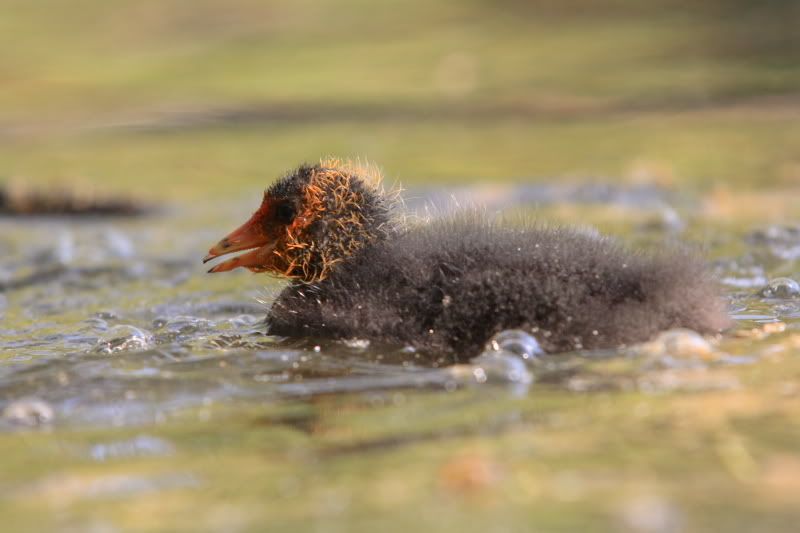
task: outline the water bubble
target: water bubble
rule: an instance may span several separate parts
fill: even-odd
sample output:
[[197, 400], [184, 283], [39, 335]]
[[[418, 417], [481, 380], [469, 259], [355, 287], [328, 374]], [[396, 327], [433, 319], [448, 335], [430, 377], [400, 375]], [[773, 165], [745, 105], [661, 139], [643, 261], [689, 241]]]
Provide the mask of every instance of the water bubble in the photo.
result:
[[110, 354], [125, 351], [131, 351], [142, 350], [148, 348], [154, 344], [154, 337], [149, 331], [128, 325], [117, 325], [108, 330], [99, 337], [93, 351], [97, 353]]
[[781, 277], [771, 280], [767, 286], [762, 289], [761, 296], [768, 298], [792, 298], [800, 296], [800, 283], [790, 278]]
[[478, 383], [492, 382], [497, 383], [508, 383], [529, 384], [533, 382], [533, 375], [528, 368], [523, 360], [516, 354], [508, 351], [502, 350], [503, 351], [485, 352], [471, 360], [473, 379]]
[[51, 406], [47, 403], [39, 399], [33, 398], [15, 400], [7, 405], [2, 412], [2, 418], [16, 425], [34, 427], [48, 424], [54, 420], [54, 412]]
[[522, 330], [506, 330], [496, 335], [491, 339], [482, 353], [470, 361], [470, 365], [456, 365], [450, 369], [454, 375], [473, 383], [501, 383], [522, 385], [526, 387], [533, 382], [534, 377], [527, 366], [526, 362], [534, 361], [544, 353], [538, 342], [533, 336]]
[[497, 352], [502, 351], [509, 352], [518, 356], [526, 360], [533, 360], [544, 355], [544, 351], [539, 344], [535, 337], [522, 330], [506, 330], [494, 336], [489, 342], [487, 347], [487, 351], [493, 351]]
[[704, 360], [715, 359], [713, 346], [703, 336], [692, 330], [677, 328], [663, 332], [650, 342], [640, 345], [639, 348], [643, 350], [646, 355], [654, 356], [659, 358], [670, 357], [682, 359], [699, 359]]

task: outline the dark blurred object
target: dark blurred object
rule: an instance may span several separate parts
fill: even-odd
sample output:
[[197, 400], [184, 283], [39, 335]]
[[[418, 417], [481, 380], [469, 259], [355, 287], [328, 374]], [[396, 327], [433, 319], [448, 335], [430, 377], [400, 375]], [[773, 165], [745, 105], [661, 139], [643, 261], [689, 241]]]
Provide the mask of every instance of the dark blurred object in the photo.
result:
[[790, 67], [789, 61], [800, 58], [800, 3], [796, 0], [726, 0], [698, 4], [698, 8], [712, 16], [718, 23], [713, 25], [711, 51], [724, 56], [732, 56], [744, 61], [755, 61], [778, 65], [783, 64]]
[[70, 192], [61, 190], [49, 191], [27, 189], [16, 186], [2, 185], [0, 189], [0, 216], [12, 217], [73, 216], [77, 217], [116, 216], [139, 216], [153, 212], [155, 208], [143, 204], [130, 198], [99, 196], [94, 194]]
[[696, 47], [696, 43], [691, 43], [695, 55], [714, 55], [735, 57], [742, 60], [777, 61], [800, 57], [800, 3], [796, 0], [707, 0], [699, 3], [694, 0], [660, 0], [656, 2], [640, 2], [625, 0], [588, 1], [584, 0], [502, 0], [491, 3], [513, 11], [566, 22], [582, 18], [621, 19], [627, 17], [658, 17], [668, 14], [685, 13], [686, 19], [704, 22], [705, 30], [697, 34], [707, 46]]

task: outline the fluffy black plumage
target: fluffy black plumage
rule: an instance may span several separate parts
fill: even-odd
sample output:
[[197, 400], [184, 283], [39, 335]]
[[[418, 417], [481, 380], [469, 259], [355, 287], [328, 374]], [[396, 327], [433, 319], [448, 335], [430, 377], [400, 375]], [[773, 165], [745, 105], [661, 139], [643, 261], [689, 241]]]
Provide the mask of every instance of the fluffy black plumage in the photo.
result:
[[511, 328], [531, 331], [547, 352], [609, 348], [650, 339], [656, 332], [681, 326], [703, 333], [717, 333], [729, 323], [715, 284], [700, 260], [688, 252], [676, 251], [651, 254], [629, 251], [613, 240], [577, 230], [526, 225], [507, 225], [491, 221], [477, 210], [423, 224], [407, 225], [400, 223], [393, 194], [384, 194], [378, 178], [370, 170], [332, 160], [315, 166], [303, 165], [266, 190], [262, 204], [248, 221], [209, 250], [206, 261], [238, 251], [251, 250], [211, 268], [214, 273], [241, 267], [280, 275], [292, 279], [273, 304], [266, 321], [271, 335], [340, 339], [361, 338], [389, 344], [414, 346], [431, 363], [462, 362], [478, 354], [493, 334]]
[[470, 212], [400, 232], [392, 238], [374, 243], [336, 266], [328, 278], [313, 284], [295, 282], [284, 290], [275, 301], [267, 318], [271, 335], [370, 339], [388, 343], [413, 346], [433, 360], [458, 363], [477, 355], [492, 336], [505, 329], [518, 328], [532, 332], [547, 352], [615, 347], [644, 340], [667, 328], [686, 327], [704, 333], [715, 333], [726, 326], [727, 319], [715, 285], [700, 261], [688, 253], [676, 252], [654, 255], [629, 252], [613, 240], [566, 228], [508, 227], [489, 221], [478, 212]]

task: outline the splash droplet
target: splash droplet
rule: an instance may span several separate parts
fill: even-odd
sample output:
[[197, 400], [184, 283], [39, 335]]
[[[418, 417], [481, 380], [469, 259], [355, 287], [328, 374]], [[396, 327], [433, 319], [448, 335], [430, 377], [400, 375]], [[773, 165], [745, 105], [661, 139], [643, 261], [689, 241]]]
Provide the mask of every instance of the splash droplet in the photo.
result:
[[95, 345], [94, 350], [95, 353], [110, 354], [125, 351], [136, 351], [145, 349], [151, 347], [154, 343], [154, 337], [149, 331], [128, 325], [118, 325], [110, 329], [100, 337]]

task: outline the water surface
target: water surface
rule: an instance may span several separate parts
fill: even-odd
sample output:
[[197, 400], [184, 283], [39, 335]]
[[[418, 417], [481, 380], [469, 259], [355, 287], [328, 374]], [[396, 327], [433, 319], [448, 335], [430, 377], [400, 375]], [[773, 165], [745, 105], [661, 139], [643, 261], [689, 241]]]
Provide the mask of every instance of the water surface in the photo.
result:
[[[184, 528], [189, 510], [197, 516], [198, 529], [242, 531], [309, 526], [322, 530], [369, 530], [376, 516], [389, 531], [421, 522], [431, 527], [457, 523], [462, 530], [523, 530], [530, 519], [543, 527], [673, 531], [723, 525], [729, 531], [789, 528], [796, 518], [800, 461], [794, 453], [800, 410], [800, 295], [797, 288], [800, 232], [791, 225], [765, 225], [722, 231], [699, 242], [703, 227], [688, 216], [697, 203], [654, 190], [547, 186], [499, 190], [459, 189], [459, 202], [481, 201], [497, 208], [596, 204], [656, 213], [621, 237], [642, 246], [682, 240], [702, 246], [726, 290], [736, 327], [721, 338], [706, 339], [686, 331], [670, 332], [652, 342], [616, 351], [552, 355], [501, 361], [485, 357], [470, 365], [436, 369], [416, 365], [413, 351], [373, 345], [358, 339], [347, 342], [296, 341], [266, 336], [262, 324], [269, 303], [283, 284], [271, 278], [243, 273], [208, 276], [200, 261], [207, 247], [254, 207], [247, 200], [226, 205], [177, 206], [141, 218], [0, 220], [3, 255], [0, 265], [0, 432], [4, 468], [1, 510], [17, 528], [95, 531]], [[410, 191], [409, 207], [422, 213], [432, 197], [441, 210], [441, 192]]]

